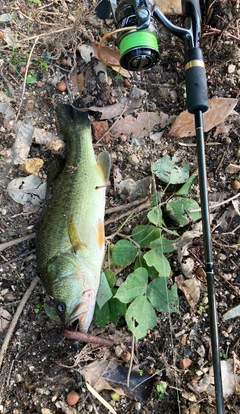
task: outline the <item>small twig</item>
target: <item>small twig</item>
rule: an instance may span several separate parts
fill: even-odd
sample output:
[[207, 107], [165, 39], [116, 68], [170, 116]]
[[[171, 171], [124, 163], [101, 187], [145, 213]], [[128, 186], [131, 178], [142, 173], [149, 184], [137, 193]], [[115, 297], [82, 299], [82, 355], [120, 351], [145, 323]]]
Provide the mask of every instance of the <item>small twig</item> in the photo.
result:
[[25, 39], [21, 41], [18, 42], [20, 43], [24, 42], [25, 44], [27, 40], [28, 41], [38, 39], [55, 34], [74, 29], [74, 26], [70, 26], [70, 27], [61, 28], [61, 29], [54, 30], [44, 33], [42, 33], [38, 35], [30, 36], [32, 37], [25, 36]]
[[40, 280], [38, 276], [36, 276], [31, 283], [29, 287], [22, 298], [22, 299], [11, 322], [8, 330], [3, 342], [0, 352], [0, 368], [1, 370], [2, 363], [10, 341], [12, 335], [19, 318], [22, 312], [27, 301]]
[[96, 336], [79, 332], [67, 330], [65, 328], [64, 333], [64, 335], [66, 338], [75, 340], [86, 343], [93, 343], [104, 346], [108, 346], [110, 347], [114, 345], [114, 341]]
[[110, 208], [109, 208], [105, 210], [105, 214], [110, 214], [127, 209], [145, 202], [148, 200], [148, 197], [144, 197], [146, 198], [136, 200], [132, 202], [125, 204]]
[[225, 35], [227, 37], [233, 38], [235, 40], [239, 42], [240, 42], [240, 39], [237, 37], [233, 35], [228, 32], [224, 31], [224, 33], [222, 30], [210, 27], [208, 32], [205, 33], [201, 36], [204, 37], [215, 34], [216, 33], [220, 34], [221, 35]]
[[220, 161], [219, 161], [215, 171], [215, 174], [217, 174], [222, 165], [224, 159], [225, 153], [224, 151], [220, 159]]
[[[237, 194], [230, 198], [226, 200], [221, 201], [223, 202], [216, 203], [212, 205], [209, 206], [209, 210], [214, 209], [228, 203], [237, 198], [240, 196], [239, 192], [238, 194]], [[200, 209], [195, 209], [190, 211], [191, 213], [194, 212], [199, 212], [202, 210]]]
[[[195, 143], [184, 143], [180, 142], [178, 143], [180, 146], [189, 147], [195, 147], [198, 145]], [[208, 142], [204, 144], [207, 146], [211, 146], [222, 145], [222, 143], [218, 142]]]
[[12, 240], [8, 242], [1, 243], [0, 246], [0, 251], [2, 251], [8, 248], [25, 241], [32, 239], [36, 237], [36, 233], [32, 233], [25, 236]]
[[8, 89], [10, 93], [13, 98], [15, 97], [13, 89], [11, 85], [8, 81], [8, 80], [3, 73], [1, 69], [0, 73], [0, 77], [1, 76]]
[[[151, 202], [150, 200], [149, 200], [144, 203], [138, 206], [131, 211], [130, 215], [132, 216], [133, 214], [138, 213], [145, 209], [146, 209], [150, 206]], [[109, 218], [109, 219], [105, 221], [105, 225], [107, 225], [113, 222], [119, 221], [120, 220], [130, 214], [128, 211], [124, 213], [118, 216], [119, 217]]]
[[28, 73], [28, 71], [32, 55], [35, 48], [39, 39], [39, 36], [37, 36], [32, 47], [27, 61], [25, 74], [23, 84], [23, 86], [21, 98], [18, 110], [16, 117], [16, 121], [17, 120], [20, 113], [20, 112], [22, 105], [25, 92], [26, 86], [26, 81]]
[[132, 337], [131, 355], [131, 357], [129, 367], [127, 378], [127, 386], [129, 389], [130, 383], [130, 377], [132, 369], [133, 362], [134, 356], [135, 339], [134, 334]]

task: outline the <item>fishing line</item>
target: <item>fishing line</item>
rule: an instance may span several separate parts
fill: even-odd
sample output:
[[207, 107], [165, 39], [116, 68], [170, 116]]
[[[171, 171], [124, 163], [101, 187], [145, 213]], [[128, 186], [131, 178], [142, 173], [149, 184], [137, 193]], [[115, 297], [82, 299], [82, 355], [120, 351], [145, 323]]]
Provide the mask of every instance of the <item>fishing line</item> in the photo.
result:
[[105, 60], [102, 55], [102, 46], [104, 41], [108, 38], [117, 33], [128, 31], [137, 30], [137, 27], [135, 26], [127, 26], [129, 27], [124, 27], [116, 29], [112, 31], [106, 33], [100, 40], [97, 47], [98, 57], [101, 62], [107, 66], [113, 67], [112, 66], [121, 68], [121, 65], [119, 64], [112, 63]]

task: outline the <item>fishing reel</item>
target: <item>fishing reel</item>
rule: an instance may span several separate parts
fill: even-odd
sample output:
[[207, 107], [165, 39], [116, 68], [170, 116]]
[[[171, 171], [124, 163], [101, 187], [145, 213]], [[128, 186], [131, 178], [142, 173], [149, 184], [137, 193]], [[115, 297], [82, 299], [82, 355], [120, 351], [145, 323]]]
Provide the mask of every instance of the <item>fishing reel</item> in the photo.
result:
[[[96, 10], [98, 17], [102, 18], [106, 18], [106, 13], [112, 12], [117, 28], [117, 43], [120, 53], [120, 64], [125, 70], [134, 71], [147, 70], [154, 66], [160, 59], [160, 55], [158, 49], [158, 40], [157, 23], [153, 16], [154, 3], [147, 0], [121, 0], [117, 5], [115, 1], [109, 0], [104, 0], [97, 6]], [[106, 9], [107, 3], [108, 1], [110, 8]], [[105, 11], [104, 17], [102, 11]]]
[[98, 45], [98, 53], [101, 61], [108, 64], [105, 60], [101, 58], [101, 49], [103, 41], [113, 34], [117, 34], [117, 42], [120, 52], [120, 66], [129, 71], [135, 71], [148, 70], [152, 67], [160, 60], [160, 56], [158, 48], [158, 38], [157, 23], [160, 22], [168, 31], [182, 40], [184, 45], [185, 57], [185, 73], [187, 97], [187, 106], [190, 113], [194, 113], [198, 108], [204, 113], [208, 108], [208, 98], [205, 67], [201, 50], [199, 46], [200, 39], [201, 19], [199, 0], [182, 0], [183, 23], [183, 27], [176, 26], [170, 22], [167, 18], [156, 6], [153, 0], [101, 0], [96, 9], [96, 13], [99, 18], [105, 19], [112, 15], [116, 24], [116, 29], [109, 33], [103, 36]]

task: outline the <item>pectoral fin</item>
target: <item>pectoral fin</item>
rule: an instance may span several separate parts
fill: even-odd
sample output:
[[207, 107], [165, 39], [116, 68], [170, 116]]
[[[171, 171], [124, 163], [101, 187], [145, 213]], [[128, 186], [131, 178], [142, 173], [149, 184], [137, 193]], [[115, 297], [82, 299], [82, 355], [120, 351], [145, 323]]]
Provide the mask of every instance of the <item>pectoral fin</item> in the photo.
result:
[[74, 220], [72, 217], [68, 222], [68, 233], [71, 244], [74, 252], [76, 253], [79, 249], [87, 247], [85, 243], [82, 242], [75, 226]]
[[103, 175], [104, 179], [106, 183], [108, 182], [110, 173], [111, 165], [111, 159], [110, 154], [106, 151], [100, 153], [97, 160], [97, 164]]

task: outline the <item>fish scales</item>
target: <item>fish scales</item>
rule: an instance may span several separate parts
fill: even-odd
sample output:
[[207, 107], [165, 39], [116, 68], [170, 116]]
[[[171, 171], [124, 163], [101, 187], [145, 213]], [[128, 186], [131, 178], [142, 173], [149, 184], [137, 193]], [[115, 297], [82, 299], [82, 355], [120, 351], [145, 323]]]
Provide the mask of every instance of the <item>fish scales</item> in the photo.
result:
[[87, 332], [93, 315], [105, 248], [104, 225], [105, 195], [110, 169], [110, 157], [108, 152], [102, 152], [96, 160], [92, 144], [91, 127], [87, 114], [69, 105], [59, 105], [56, 109], [61, 129], [67, 141], [67, 157], [63, 168], [49, 186], [48, 195], [37, 233], [37, 265], [39, 274], [48, 293], [53, 299], [58, 313], [66, 327], [78, 318], [79, 321], [79, 330]]

